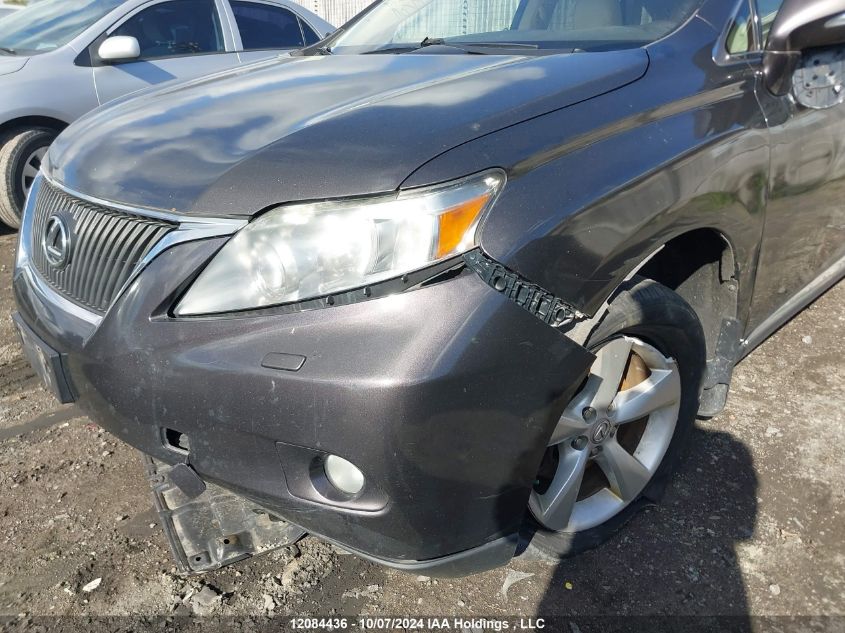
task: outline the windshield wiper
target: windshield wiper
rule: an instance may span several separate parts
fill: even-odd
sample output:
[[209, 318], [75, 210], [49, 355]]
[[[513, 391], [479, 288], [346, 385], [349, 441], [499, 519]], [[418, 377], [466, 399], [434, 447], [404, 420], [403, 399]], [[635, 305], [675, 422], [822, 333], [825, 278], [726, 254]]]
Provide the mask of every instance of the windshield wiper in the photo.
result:
[[375, 54], [395, 54], [400, 53], [411, 52], [418, 49], [420, 47], [416, 46], [401, 45], [399, 46], [389, 46], [387, 47], [363, 52], [362, 54], [366, 55]]
[[364, 52], [365, 55], [376, 54], [394, 54], [409, 53], [430, 46], [443, 46], [459, 50], [466, 53], [473, 54], [483, 54], [484, 49], [496, 48], [509, 49], [525, 49], [534, 50], [539, 49], [539, 45], [531, 44], [512, 43], [502, 42], [464, 42], [448, 41], [443, 38], [433, 38], [427, 36], [423, 41], [415, 45], [405, 45], [389, 46]]
[[419, 49], [429, 46], [439, 45], [450, 46], [458, 48], [497, 48], [520, 49], [527, 49], [534, 50], [539, 49], [539, 45], [522, 43], [506, 42], [470, 42], [448, 41], [443, 38], [433, 38], [426, 36], [419, 45]]
[[0, 51], [10, 55], [17, 55], [17, 51], [14, 49], [0, 46]]
[[446, 42], [444, 38], [431, 38], [430, 36], [426, 36], [419, 44], [419, 48], [423, 48], [428, 46], [439, 45], [446, 45]]
[[306, 56], [323, 56], [332, 55], [330, 46], [318, 46], [313, 45], [305, 48], [293, 51], [289, 54], [293, 57]]

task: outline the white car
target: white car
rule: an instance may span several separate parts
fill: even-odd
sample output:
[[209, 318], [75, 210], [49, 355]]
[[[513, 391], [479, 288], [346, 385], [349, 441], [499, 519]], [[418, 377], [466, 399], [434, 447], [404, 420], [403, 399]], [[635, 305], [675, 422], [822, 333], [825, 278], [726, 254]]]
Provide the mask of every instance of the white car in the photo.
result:
[[0, 19], [0, 207], [0, 222], [17, 228], [24, 199], [38, 171], [41, 160], [55, 137], [71, 122], [105, 102], [164, 81], [195, 78], [254, 61], [278, 56], [280, 52], [316, 43], [335, 29], [327, 22], [290, 0], [44, 0]]

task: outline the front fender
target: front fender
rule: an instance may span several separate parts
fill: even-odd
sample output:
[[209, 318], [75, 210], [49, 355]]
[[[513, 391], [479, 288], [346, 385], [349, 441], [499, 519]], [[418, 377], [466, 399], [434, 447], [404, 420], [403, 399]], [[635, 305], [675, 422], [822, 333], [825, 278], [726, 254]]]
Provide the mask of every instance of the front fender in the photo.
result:
[[0, 76], [5, 76], [20, 71], [30, 59], [27, 57], [0, 57]]
[[65, 47], [55, 52], [32, 57], [16, 72], [0, 76], [0, 127], [15, 120], [30, 117], [47, 118], [67, 124], [98, 105], [90, 70], [75, 66]]
[[[677, 235], [699, 228], [717, 229], [731, 242], [740, 274], [740, 311], [747, 308], [753, 286], [753, 273], [763, 225], [770, 150], [768, 132], [754, 93], [756, 79], [752, 67], [721, 69], [673, 47], [672, 38], [649, 50], [651, 62], [647, 75], [639, 81], [609, 93], [482, 138], [445, 153], [413, 174], [403, 186], [417, 186], [496, 165], [508, 171], [508, 184], [480, 230], [480, 244], [490, 256], [588, 314], [594, 314], [615, 288], [653, 252]], [[685, 40], [698, 50], [712, 50], [713, 30], [703, 23], [694, 21], [685, 28]]]

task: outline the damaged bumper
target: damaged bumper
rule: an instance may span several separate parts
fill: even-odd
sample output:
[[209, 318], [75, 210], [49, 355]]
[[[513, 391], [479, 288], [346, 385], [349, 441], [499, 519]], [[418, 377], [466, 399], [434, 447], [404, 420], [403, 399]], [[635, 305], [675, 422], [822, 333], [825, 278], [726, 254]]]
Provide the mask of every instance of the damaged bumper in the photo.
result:
[[[305, 535], [304, 530], [256, 506], [253, 502], [214, 484], [206, 484], [184, 464], [170, 466], [145, 455], [143, 461], [161, 523], [175, 562], [182, 573], [199, 573], [214, 570], [252, 556], [263, 554], [294, 543]], [[185, 475], [200, 484], [196, 490], [183, 484]]]
[[[467, 268], [446, 280], [411, 291], [358, 303], [290, 313], [265, 310], [248, 316], [182, 319], [169, 317], [169, 309], [184, 286], [225, 241], [224, 237], [177, 244], [155, 257], [101, 318], [92, 323], [38, 279], [38, 272], [25, 264], [16, 271], [14, 286], [22, 323], [46, 348], [57, 353], [61, 371], [81, 409], [110, 432], [164, 464], [188, 463], [204, 481], [219, 485], [292, 524], [372, 560], [405, 570], [450, 575], [471, 573], [504, 564], [513, 554], [532, 483], [549, 435], [563, 407], [590, 366], [594, 356]], [[365, 487], [356, 495], [339, 495], [327, 490], [321, 478], [323, 460], [332, 453], [350, 461], [364, 473]]]

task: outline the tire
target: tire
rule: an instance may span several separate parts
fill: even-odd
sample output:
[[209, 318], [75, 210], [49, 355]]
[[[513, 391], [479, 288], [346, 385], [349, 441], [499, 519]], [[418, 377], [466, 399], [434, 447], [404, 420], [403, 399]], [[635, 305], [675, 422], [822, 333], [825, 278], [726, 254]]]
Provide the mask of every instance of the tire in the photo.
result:
[[[650, 480], [642, 476], [638, 480], [647, 482], [640, 492], [628, 495], [615, 495], [623, 509], [595, 525], [577, 520], [586, 517], [602, 517], [601, 513], [588, 514], [588, 510], [601, 507], [594, 492], [583, 489], [588, 480], [586, 474], [571, 488], [577, 493], [563, 531], [548, 529], [554, 515], [545, 516], [542, 498], [557, 498], [543, 491], [542, 484], [573, 463], [569, 457], [587, 437], [583, 434], [549, 449], [543, 463], [550, 459], [550, 452], [558, 451], [554, 474], [547, 474], [544, 481], [542, 466], [532, 495], [522, 539], [553, 558], [566, 558], [596, 547], [613, 536], [645, 505], [660, 501], [672, 471], [682, 455], [696, 417], [706, 357], [703, 329], [693, 309], [679, 295], [653, 280], [635, 277], [617, 295], [609, 305], [607, 313], [585, 345], [593, 351], [624, 348], [629, 340], [636, 342], [630, 350], [648, 352], [658, 361], [652, 350], [657, 349], [677, 377], [671, 376], [678, 404], [668, 405], [657, 413], [651, 413], [630, 425], [641, 425], [640, 437], [631, 454], [638, 454], [645, 433], [650, 433], [649, 438], [664, 437], [665, 453], [651, 455]], [[584, 458], [590, 460], [610, 459], [623, 443], [623, 431], [628, 434], [628, 427], [620, 423], [612, 429], [604, 444], [594, 446], [592, 437], [586, 449], [596, 456]], [[615, 392], [606, 423], [614, 413], [621, 419], [626, 400], [616, 397], [627, 389], [626, 382], [634, 364], [648, 365], [628, 355], [621, 381], [610, 390]], [[604, 477], [609, 491], [614, 488], [607, 463], [588, 463], [586, 467], [601, 470], [592, 480]], [[579, 408], [592, 379], [587, 380], [564, 414], [589, 410]], [[647, 368], [648, 378], [642, 380], [644, 390], [655, 381], [661, 381], [664, 370]], [[582, 413], [593, 420], [588, 432], [593, 432], [601, 413]], [[608, 495], [593, 481], [593, 487], [604, 495]], [[669, 418], [676, 415], [675, 425], [669, 426]], [[560, 423], [555, 433], [563, 436]], [[655, 443], [648, 441], [646, 451]], [[637, 488], [628, 485], [629, 493]], [[552, 484], [563, 479], [551, 479]], [[597, 372], [595, 363], [591, 374]]]
[[[47, 128], [15, 129], [0, 140], [0, 221], [13, 229], [19, 228], [21, 216], [26, 196], [26, 191], [23, 183], [24, 171], [30, 158], [35, 154], [49, 147], [57, 135], [55, 131]], [[39, 161], [34, 158], [34, 164]]]

